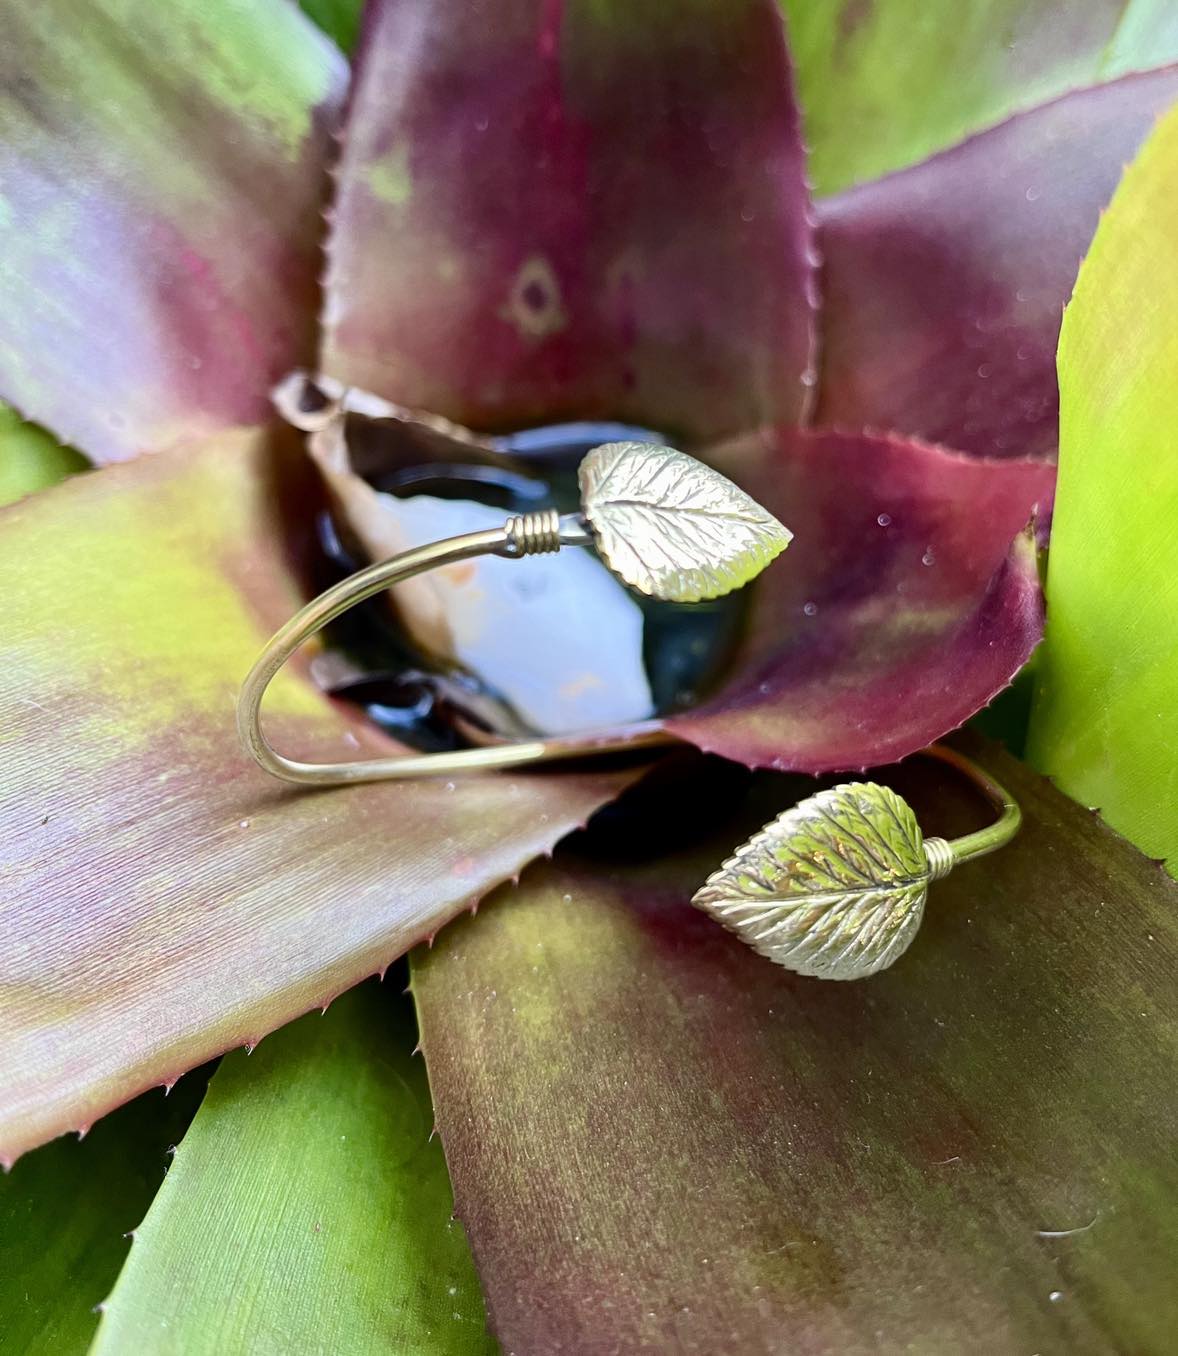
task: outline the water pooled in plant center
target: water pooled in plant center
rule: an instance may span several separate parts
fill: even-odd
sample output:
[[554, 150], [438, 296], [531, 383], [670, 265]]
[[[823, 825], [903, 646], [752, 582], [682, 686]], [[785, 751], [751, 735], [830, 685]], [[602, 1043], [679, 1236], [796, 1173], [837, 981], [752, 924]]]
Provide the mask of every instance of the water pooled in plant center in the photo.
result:
[[[647, 599], [628, 591], [588, 549], [568, 547], [557, 554], [514, 560], [486, 557], [423, 576], [429, 591], [391, 607], [387, 596], [376, 597], [339, 620], [328, 633], [329, 651], [314, 662], [317, 679], [333, 694], [362, 705], [372, 720], [403, 741], [427, 751], [464, 746], [488, 734], [514, 739], [616, 727], [692, 706], [717, 687], [738, 640], [748, 590], [686, 607]], [[494, 453], [457, 446], [446, 449], [447, 460], [425, 462], [382, 447], [380, 427], [359, 420], [347, 438], [353, 466], [371, 489], [365, 512], [383, 514], [394, 527], [399, 549], [503, 523], [504, 516], [551, 507], [571, 513], [580, 507], [575, 470], [586, 451], [604, 442], [624, 439], [662, 442], [656, 433], [613, 424], [569, 424], [535, 428], [496, 439]], [[355, 546], [350, 524], [339, 514], [321, 518], [320, 537], [325, 556], [339, 576], [365, 565], [368, 557]]]

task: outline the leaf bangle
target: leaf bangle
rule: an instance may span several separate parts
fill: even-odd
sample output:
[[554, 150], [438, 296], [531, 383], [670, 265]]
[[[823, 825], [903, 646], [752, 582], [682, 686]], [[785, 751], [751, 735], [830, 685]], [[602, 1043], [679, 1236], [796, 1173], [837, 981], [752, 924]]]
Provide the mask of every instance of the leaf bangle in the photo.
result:
[[261, 702], [273, 678], [302, 644], [353, 606], [399, 582], [432, 569], [486, 554], [512, 558], [559, 551], [562, 547], [595, 545], [604, 564], [626, 584], [649, 596], [683, 603], [718, 597], [748, 583], [788, 545], [792, 535], [775, 518], [725, 477], [680, 451], [645, 443], [620, 442], [601, 445], [586, 455], [578, 471], [583, 511], [563, 516], [551, 509], [511, 517], [500, 527], [458, 536], [410, 550], [357, 572], [312, 600], [271, 638], [245, 680], [237, 702], [237, 726], [243, 747], [266, 772], [291, 783], [326, 786], [488, 770], [673, 742], [657, 725], [581, 740], [542, 739], [448, 752], [318, 764], [289, 759], [270, 744], [261, 726]]
[[938, 744], [923, 751], [964, 773], [1000, 812], [995, 824], [959, 839], [924, 838], [911, 807], [891, 789], [875, 783], [848, 783], [817, 793], [778, 816], [734, 852], [694, 895], [692, 902], [766, 958], [800, 974], [838, 980], [862, 978], [888, 967], [909, 947], [922, 921], [928, 886], [960, 864], [996, 850], [1013, 839], [1021, 823], [1021, 810], [1009, 793], [964, 755]]

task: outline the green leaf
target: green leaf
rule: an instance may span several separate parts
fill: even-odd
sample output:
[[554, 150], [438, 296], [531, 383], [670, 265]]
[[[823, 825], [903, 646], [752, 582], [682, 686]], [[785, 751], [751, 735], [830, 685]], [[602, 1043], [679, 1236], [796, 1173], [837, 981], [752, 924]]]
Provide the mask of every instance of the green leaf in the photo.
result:
[[[864, 981], [838, 984], [794, 975], [760, 958], [688, 903], [693, 891], [740, 837], [797, 798], [794, 784], [763, 776], [739, 809], [730, 783], [694, 788], [695, 818], [678, 824], [680, 851], [659, 858], [644, 814], [637, 853], [592, 840], [536, 868], [414, 957], [414, 983], [438, 1124], [495, 1333], [509, 1352], [566, 1352], [1065, 1353], [1169, 1353], [1178, 1319], [1178, 1167], [1173, 1144], [1178, 1114], [1178, 886], [1100, 821], [1005, 753], [963, 744], [1016, 795], [1026, 819], [1013, 844], [936, 882], [919, 937], [895, 966]], [[988, 813], [968, 784], [920, 758], [891, 775], [926, 831], [951, 837], [980, 828]]]
[[1119, 0], [1113, 8], [1120, 12], [1117, 27], [1101, 58], [1100, 73], [1102, 78], [1110, 79], [1122, 74], [1178, 59], [1178, 8], [1169, 0]]
[[354, 46], [358, 35], [363, 7], [363, 0], [299, 0], [300, 7], [318, 26], [330, 36], [345, 53], [350, 52]]
[[87, 467], [88, 463], [79, 453], [62, 445], [47, 432], [23, 420], [15, 410], [0, 404], [0, 506], [14, 501], [30, 493], [56, 483], [68, 476]]
[[420, 1356], [487, 1356], [495, 1347], [486, 1334], [480, 1294], [461, 1226], [451, 1219], [451, 1192], [440, 1145], [431, 1140], [432, 1117], [424, 1066], [410, 1056], [414, 1029], [407, 1005], [371, 983], [339, 1000], [326, 1015], [312, 1014], [268, 1040], [251, 1056], [239, 1051], [224, 1060], [157, 1196], [135, 1237], [129, 1258], [105, 1307], [93, 1356], [149, 1351], [154, 1356], [215, 1356], [239, 1352], [409, 1353]]
[[24, 1356], [80, 1356], [87, 1352], [98, 1323], [97, 1307], [109, 1292], [129, 1249], [128, 1234], [139, 1223], [163, 1180], [169, 1148], [178, 1141], [204, 1093], [206, 1078], [197, 1073], [181, 1081], [166, 1100], [162, 1090], [154, 1090], [113, 1114], [82, 1140], [64, 1138], [26, 1157], [0, 1180], [0, 1348]]
[[1059, 477], [1048, 575], [1049, 621], [1035, 697], [1028, 748], [1030, 758], [1078, 800], [1099, 808], [1107, 820], [1151, 855], [1165, 857], [1178, 873], [1178, 387], [1178, 196], [1178, 109], [1163, 119], [1128, 172], [1095, 236], [1064, 320], [1060, 346], [1061, 434]]
[[780, 0], [787, 17], [811, 157], [809, 174], [818, 194], [829, 194], [916, 162], [1013, 113], [1078, 87], [1178, 59], [1178, 21], [1169, 0], [1085, 0], [1063, 5], [1042, 0], [965, 0], [951, 11], [916, 0]]

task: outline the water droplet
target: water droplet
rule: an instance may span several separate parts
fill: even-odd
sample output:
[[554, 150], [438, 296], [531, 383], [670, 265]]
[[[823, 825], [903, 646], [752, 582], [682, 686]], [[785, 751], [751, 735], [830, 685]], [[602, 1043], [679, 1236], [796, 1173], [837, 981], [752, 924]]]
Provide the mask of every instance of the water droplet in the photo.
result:
[[246, 829], [250, 827], [250, 821], [248, 818], [239, 821], [239, 827], [242, 829]]
[[807, 369], [802, 374], [800, 378], [801, 384], [807, 387], [813, 387], [817, 381], [817, 373], [812, 369]]
[[755, 220], [755, 213], [753, 209], [745, 207], [741, 209], [740, 216], [742, 221], [749, 223]]
[[1040, 194], [1039, 190], [1033, 187], [1028, 187], [1025, 192], [1025, 199], [1029, 202], [1034, 202], [1039, 199]]
[[817, 604], [811, 601], [807, 601], [803, 607], [803, 611], [806, 616], [811, 617], [815, 616], [818, 610]]
[[572, 896], [569, 892], [562, 895], [562, 902], [567, 904], [572, 902]]
[[977, 374], [979, 378], [984, 379], [988, 378], [992, 373], [992, 365], [988, 363], [982, 363], [977, 369]]
[[486, 116], [481, 116], [475, 120], [475, 127], [478, 132], [485, 132], [489, 126], [489, 118]]
[[456, 788], [456, 784], [452, 781], [448, 781], [445, 785], [445, 790], [448, 792], [453, 792]]
[[890, 525], [892, 521], [892, 519], [890, 515], [886, 513], [880, 513], [877, 517], [877, 522], [880, 527], [886, 527]]
[[924, 566], [929, 567], [933, 566], [935, 563], [935, 557], [934, 553], [930, 548], [922, 555], [921, 562]]
[[1053, 1302], [1059, 1302], [1063, 1297], [1063, 1292], [1058, 1290], [1053, 1290], [1049, 1295], [1049, 1299]]

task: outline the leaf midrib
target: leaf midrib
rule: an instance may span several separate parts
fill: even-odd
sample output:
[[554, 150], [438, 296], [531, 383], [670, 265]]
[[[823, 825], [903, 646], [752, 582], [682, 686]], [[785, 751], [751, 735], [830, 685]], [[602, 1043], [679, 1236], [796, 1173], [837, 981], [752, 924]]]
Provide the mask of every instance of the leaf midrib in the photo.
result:
[[764, 519], [757, 516], [751, 516], [733, 511], [715, 510], [682, 505], [668, 505], [655, 502], [632, 499], [608, 498], [598, 502], [598, 507], [619, 507], [645, 509], [657, 514], [672, 515], [680, 514], [740, 522], [750, 525], [764, 525]]

